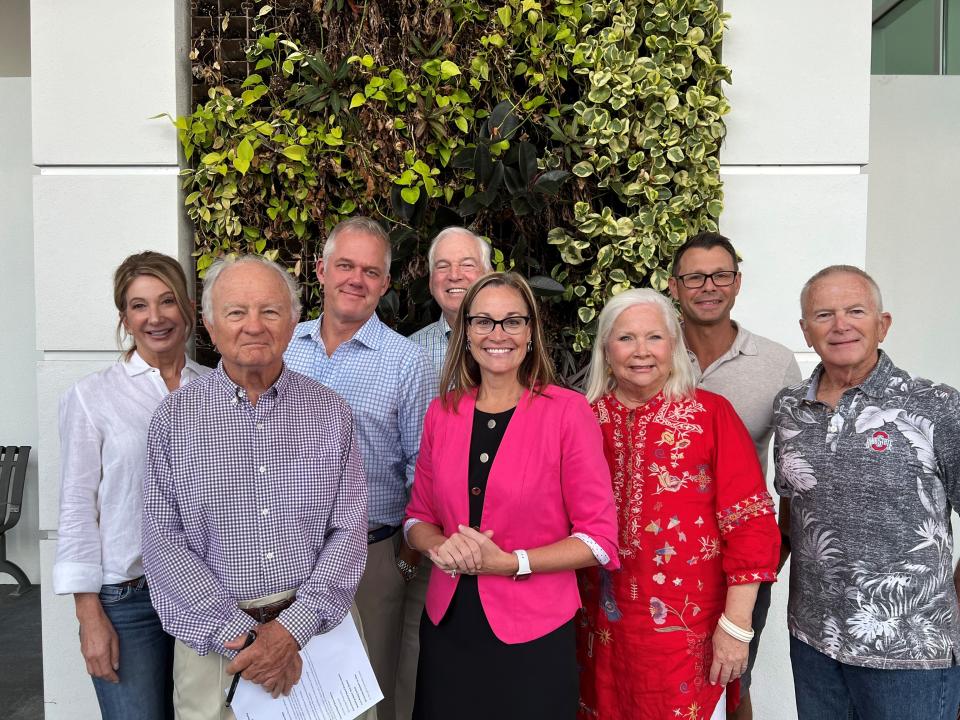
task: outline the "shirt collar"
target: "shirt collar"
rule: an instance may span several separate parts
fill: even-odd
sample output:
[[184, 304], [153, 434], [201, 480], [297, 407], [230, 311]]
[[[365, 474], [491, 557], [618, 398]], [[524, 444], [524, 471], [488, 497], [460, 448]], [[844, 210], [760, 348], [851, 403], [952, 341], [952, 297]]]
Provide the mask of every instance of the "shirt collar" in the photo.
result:
[[133, 377], [149, 372], [152, 368], [139, 354], [135, 349], [131, 356], [123, 362], [123, 366], [128, 376]]
[[[218, 382], [222, 389], [230, 396], [235, 398], [246, 397], [246, 391], [242, 387], [238, 385], [228, 376], [223, 367], [222, 359], [218, 364], [214, 372]], [[273, 385], [260, 395], [267, 396], [275, 395], [282, 398], [289, 384], [289, 376], [291, 372], [284, 363], [280, 375]]]
[[[131, 356], [123, 362], [123, 366], [128, 376], [133, 377], [144, 374], [154, 369], [139, 354], [135, 349]], [[185, 373], [195, 377], [199, 376], [203, 371], [203, 367], [185, 355], [185, 363], [184, 367], [181, 371], [181, 379], [183, 380]]]
[[[884, 390], [888, 387], [891, 376], [896, 369], [889, 357], [881, 348], [878, 352], [878, 362], [868, 377], [856, 388], [869, 397], [876, 398], [882, 397]], [[824, 369], [822, 362], [816, 367], [811, 375], [804, 400], [815, 403], [818, 386]]]
[[[382, 335], [385, 327], [375, 312], [357, 331], [348, 342], [356, 341], [373, 350], [378, 350], [382, 342]], [[322, 346], [323, 344], [320, 332], [323, 314], [316, 320], [305, 324], [299, 336], [302, 338], [309, 337]]]
[[437, 326], [440, 332], [446, 339], [449, 335], [452, 329], [446, 320], [444, 315], [442, 314], [437, 322]]
[[[729, 349], [713, 362], [710, 367], [714, 367], [722, 364], [742, 354], [750, 356], [754, 356], [758, 354], [758, 347], [754, 335], [734, 321], [730, 320], [737, 331], [735, 338]], [[695, 368], [699, 367], [698, 361], [694, 352], [688, 349], [687, 354]], [[701, 374], [705, 371], [710, 368], [701, 368]]]

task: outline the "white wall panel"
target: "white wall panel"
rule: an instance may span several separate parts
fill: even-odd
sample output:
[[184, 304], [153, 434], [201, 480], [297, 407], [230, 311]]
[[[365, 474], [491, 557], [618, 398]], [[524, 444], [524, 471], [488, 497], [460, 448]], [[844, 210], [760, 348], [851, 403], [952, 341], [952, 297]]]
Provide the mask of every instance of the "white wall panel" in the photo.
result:
[[178, 237], [179, 219], [178, 177], [172, 171], [168, 174], [115, 174], [40, 175], [34, 179], [34, 231], [37, 265], [43, 271], [37, 273], [37, 314], [39, 347], [45, 350], [110, 350], [116, 348], [115, 331], [117, 313], [112, 300], [112, 273], [128, 254], [149, 249], [177, 256], [180, 242]]
[[[34, 369], [37, 358], [35, 330], [31, 179], [34, 171], [30, 157], [30, 114], [24, 111], [30, 105], [30, 78], [0, 78], [0, 138], [0, 249], [0, 265], [3, 269], [0, 284], [0, 304], [7, 318], [0, 347], [0, 397], [4, 403], [0, 416], [0, 445], [32, 446], [19, 524], [6, 535], [8, 558], [22, 568], [33, 583], [39, 582], [40, 566], [37, 545], [39, 538], [38, 522], [37, 427], [36, 387]], [[11, 576], [0, 574], [0, 583], [13, 583]], [[8, 51], [0, 43], [0, 56]]]
[[59, 504], [59, 456], [58, 405], [60, 396], [75, 382], [84, 376], [105, 367], [117, 359], [107, 354], [91, 360], [43, 361], [37, 363], [36, 372], [39, 437], [39, 459], [40, 496], [39, 511], [40, 529], [55, 530], [58, 526]]
[[33, 111], [34, 118], [33, 157], [36, 165], [177, 164], [176, 133], [168, 121], [147, 119], [161, 112], [177, 112], [176, 14], [179, 3], [150, 0], [86, 0], [77, 3], [58, 0], [31, 0], [32, 71], [34, 82]]
[[41, 540], [40, 547], [42, 568], [41, 595], [41, 609], [43, 620], [42, 638], [45, 720], [89, 720], [101, 717], [91, 681], [86, 672], [80, 649], [77, 624], [72, 595], [58, 596], [52, 592], [52, 567], [55, 554], [56, 540]]
[[732, 15], [723, 43], [723, 62], [733, 69], [733, 83], [725, 88], [733, 110], [727, 115], [728, 133], [722, 156], [723, 164], [864, 164], [867, 160], [868, 145], [871, 0], [808, 0], [801, 2], [746, 0], [724, 0], [723, 9]]
[[960, 302], [957, 297], [957, 272], [960, 267], [960, 202], [957, 195], [960, 188], [960, 125], [960, 76], [875, 76], [872, 82], [867, 268], [881, 287], [886, 308], [893, 314], [893, 324], [884, 346], [898, 365], [912, 373], [960, 387]]
[[808, 351], [799, 328], [799, 293], [804, 282], [818, 270], [827, 265], [841, 263], [865, 265], [867, 177], [859, 174], [783, 174], [755, 173], [724, 174], [725, 209], [720, 221], [720, 231], [731, 239], [743, 259], [743, 282], [733, 315], [752, 331], [782, 343], [796, 352]]

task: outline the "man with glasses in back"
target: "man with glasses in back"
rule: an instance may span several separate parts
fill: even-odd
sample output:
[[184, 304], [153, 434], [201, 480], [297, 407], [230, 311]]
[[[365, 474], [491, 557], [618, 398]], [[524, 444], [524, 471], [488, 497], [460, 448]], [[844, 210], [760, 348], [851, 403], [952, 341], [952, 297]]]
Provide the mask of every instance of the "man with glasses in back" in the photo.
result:
[[[768, 339], [751, 333], [731, 319], [731, 311], [741, 287], [741, 275], [736, 251], [728, 238], [714, 232], [702, 232], [688, 239], [676, 252], [673, 259], [673, 275], [668, 282], [671, 293], [680, 306], [684, 338], [699, 387], [722, 395], [730, 401], [752, 436], [761, 466], [766, 473], [769, 444], [773, 430], [772, 402], [780, 390], [801, 380], [801, 374], [793, 354], [789, 349]], [[750, 642], [747, 668], [741, 679], [740, 705], [728, 717], [732, 720], [751, 720], [753, 716], [749, 689], [760, 638], [770, 604], [771, 583], [761, 583], [753, 615], [754, 639]]]

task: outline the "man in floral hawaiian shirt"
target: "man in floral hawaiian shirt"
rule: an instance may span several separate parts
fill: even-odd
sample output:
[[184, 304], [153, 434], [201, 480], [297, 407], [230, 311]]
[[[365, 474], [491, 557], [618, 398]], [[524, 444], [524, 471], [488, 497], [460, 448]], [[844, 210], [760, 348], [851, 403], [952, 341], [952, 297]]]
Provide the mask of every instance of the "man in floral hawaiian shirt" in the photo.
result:
[[785, 544], [792, 549], [788, 619], [799, 720], [955, 720], [960, 702], [960, 618], [952, 564], [951, 508], [960, 505], [960, 395], [952, 388], [909, 376], [877, 348], [891, 325], [891, 315], [883, 311], [879, 287], [865, 272], [852, 266], [831, 266], [815, 274], [801, 291], [802, 329], [807, 342], [822, 360], [809, 379], [782, 391], [775, 402], [775, 485], [782, 498], [780, 520]]

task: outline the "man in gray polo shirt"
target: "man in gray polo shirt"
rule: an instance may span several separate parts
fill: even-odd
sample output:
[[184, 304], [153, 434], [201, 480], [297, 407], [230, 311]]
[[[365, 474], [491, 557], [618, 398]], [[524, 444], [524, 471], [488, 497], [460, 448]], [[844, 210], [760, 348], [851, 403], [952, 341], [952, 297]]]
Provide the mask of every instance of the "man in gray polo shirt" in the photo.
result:
[[875, 282], [861, 268], [833, 265], [815, 274], [801, 291], [802, 329], [807, 343], [822, 359], [808, 380], [781, 391], [774, 406], [776, 487], [781, 496], [780, 523], [787, 552], [792, 552], [788, 624], [799, 720], [955, 720], [960, 702], [960, 615], [952, 557], [951, 508], [960, 507], [960, 394], [952, 388], [909, 375], [878, 348], [892, 323]]
[[[768, 450], [772, 432], [772, 401], [783, 387], [799, 382], [801, 375], [793, 353], [784, 346], [750, 332], [730, 319], [731, 312], [741, 285], [741, 276], [735, 249], [727, 238], [715, 232], [703, 232], [687, 240], [675, 253], [669, 287], [681, 310], [684, 337], [700, 388], [722, 395], [730, 401], [752, 436], [761, 466], [766, 471]], [[733, 720], [752, 720], [752, 706], [749, 693], [751, 674], [770, 603], [770, 583], [761, 583], [753, 616], [754, 640], [750, 643], [748, 668], [741, 678], [741, 696], [739, 708], [727, 717]]]

